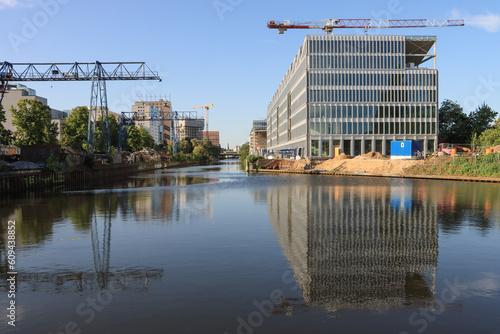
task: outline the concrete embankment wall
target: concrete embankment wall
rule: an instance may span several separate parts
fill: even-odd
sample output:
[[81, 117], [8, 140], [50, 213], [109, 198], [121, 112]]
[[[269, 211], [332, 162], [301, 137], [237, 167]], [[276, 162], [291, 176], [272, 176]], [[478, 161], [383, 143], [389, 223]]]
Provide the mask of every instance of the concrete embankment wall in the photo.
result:
[[155, 163], [149, 163], [117, 165], [100, 168], [76, 170], [67, 172], [31, 172], [25, 173], [19, 172], [19, 174], [13, 175], [0, 176], [0, 197], [5, 197], [11, 195], [18, 195], [22, 196], [31, 193], [56, 192], [58, 191], [84, 189], [103, 180], [107, 181], [118, 180], [125, 177], [130, 174], [141, 172], [152, 171], [156, 169], [182, 167], [195, 165], [198, 163], [175, 163], [157, 162]]

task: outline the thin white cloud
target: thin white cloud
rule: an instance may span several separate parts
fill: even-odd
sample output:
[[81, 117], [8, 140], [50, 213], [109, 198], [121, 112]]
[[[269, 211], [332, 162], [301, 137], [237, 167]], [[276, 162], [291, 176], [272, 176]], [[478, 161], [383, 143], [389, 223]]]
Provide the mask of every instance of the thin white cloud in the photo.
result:
[[17, 0], [0, 0], [0, 9], [12, 8], [19, 4]]
[[464, 297], [478, 296], [488, 298], [494, 298], [498, 297], [500, 290], [500, 276], [494, 273], [489, 273], [487, 272], [482, 274], [484, 277], [476, 281], [461, 283], [459, 286], [459, 288]]
[[472, 26], [480, 28], [492, 33], [496, 33], [496, 32], [500, 31], [500, 15], [488, 12], [485, 14], [471, 15], [465, 11], [463, 12], [457, 9], [452, 9], [452, 17], [455, 19], [464, 18], [466, 26]]
[[0, 10], [10, 9], [17, 8], [33, 8], [39, 5], [40, 1], [38, 0], [0, 0]]

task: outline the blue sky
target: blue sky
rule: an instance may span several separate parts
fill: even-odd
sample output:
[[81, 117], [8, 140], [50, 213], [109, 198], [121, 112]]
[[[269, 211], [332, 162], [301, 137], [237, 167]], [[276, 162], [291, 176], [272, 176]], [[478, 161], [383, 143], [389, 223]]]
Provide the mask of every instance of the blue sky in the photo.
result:
[[[203, 104], [215, 104], [210, 113], [210, 130], [220, 130], [221, 145], [233, 147], [247, 142], [252, 120], [265, 118], [268, 104], [307, 34], [320, 34], [319, 30], [291, 30], [282, 35], [266, 27], [267, 20], [281, 20], [312, 21], [334, 18], [406, 19], [413, 18], [442, 19], [465, 18], [466, 27], [443, 28], [371, 30], [369, 34], [436, 35], [438, 39], [437, 50], [440, 75], [440, 100], [449, 99], [459, 102], [468, 113], [484, 102], [500, 113], [500, 69], [498, 62], [500, 51], [500, 7], [497, 1], [429, 1], [425, 0], [343, 1], [292, 1], [234, 0], [140, 1], [50, 0], [0, 0], [0, 14], [3, 30], [1, 37], [1, 61], [18, 62], [46, 62], [145, 61], [152, 69], [160, 72], [163, 82], [124, 81], [108, 82], [108, 104], [113, 111], [128, 111], [137, 94], [171, 96], [174, 110], [184, 111]], [[47, 98], [51, 107], [62, 110], [90, 104], [90, 82], [44, 83], [29, 84], [39, 95]], [[365, 33], [349, 29], [339, 30], [338, 34]]]

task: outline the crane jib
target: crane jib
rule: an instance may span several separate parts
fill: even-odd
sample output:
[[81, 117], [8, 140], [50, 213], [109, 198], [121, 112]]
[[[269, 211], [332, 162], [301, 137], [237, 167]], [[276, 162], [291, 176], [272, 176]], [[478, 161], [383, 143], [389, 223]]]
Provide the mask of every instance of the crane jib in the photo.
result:
[[437, 27], [442, 27], [465, 26], [464, 19], [451, 20], [423, 19], [386, 20], [364, 19], [332, 19], [320, 21], [301, 23], [288, 20], [282, 21], [269, 21], [267, 24], [268, 28], [273, 29], [278, 29], [281, 33], [289, 29], [321, 29], [330, 32], [334, 29], [339, 28], [361, 28], [365, 29], [376, 28], [414, 28]]

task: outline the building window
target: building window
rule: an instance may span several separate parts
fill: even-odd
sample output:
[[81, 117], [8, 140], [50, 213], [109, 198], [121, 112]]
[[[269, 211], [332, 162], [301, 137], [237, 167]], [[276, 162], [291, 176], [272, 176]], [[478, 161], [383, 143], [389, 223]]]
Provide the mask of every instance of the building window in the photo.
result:
[[365, 153], [367, 152], [371, 152], [372, 150], [372, 140], [365, 140]]
[[434, 152], [434, 140], [428, 140], [428, 146], [427, 144], [428, 152]]
[[329, 141], [323, 141], [322, 144], [322, 157], [326, 157], [330, 156], [330, 148]]
[[318, 157], [319, 155], [319, 140], [312, 140], [311, 143], [311, 156]]
[[355, 140], [354, 143], [354, 155], [357, 156], [361, 155], [361, 142], [363, 141], [359, 140]]
[[287, 99], [287, 137], [288, 141], [290, 141], [292, 136], [291, 133], [291, 93], [289, 93]]
[[344, 140], [344, 148], [343, 150], [346, 155], [350, 155], [351, 153], [351, 140]]

